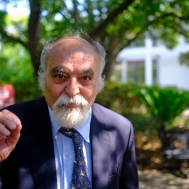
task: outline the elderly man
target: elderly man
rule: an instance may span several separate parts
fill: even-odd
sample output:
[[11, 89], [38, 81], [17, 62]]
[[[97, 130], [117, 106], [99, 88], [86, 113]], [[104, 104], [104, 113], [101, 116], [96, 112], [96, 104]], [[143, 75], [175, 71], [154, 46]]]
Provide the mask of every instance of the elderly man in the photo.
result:
[[120, 115], [99, 105], [94, 103], [97, 94], [103, 88], [104, 80], [102, 74], [105, 63], [105, 52], [103, 47], [98, 43], [94, 41], [82, 31], [73, 31], [60, 38], [52, 39], [45, 44], [42, 52], [39, 73], [39, 84], [44, 93], [44, 97], [34, 100], [10, 106], [5, 109], [0, 111], [0, 132], [1, 136], [0, 145], [0, 157], [1, 165], [0, 172], [2, 189], [91, 189], [138, 189], [138, 178], [135, 153], [133, 130], [131, 123], [126, 119]]

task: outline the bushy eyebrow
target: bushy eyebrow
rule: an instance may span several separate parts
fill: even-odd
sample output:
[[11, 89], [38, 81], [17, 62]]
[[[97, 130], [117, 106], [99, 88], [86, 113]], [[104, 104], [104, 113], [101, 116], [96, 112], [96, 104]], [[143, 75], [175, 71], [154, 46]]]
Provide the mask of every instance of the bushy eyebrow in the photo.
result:
[[57, 67], [55, 67], [52, 69], [52, 73], [61, 72], [67, 72], [66, 69]]
[[80, 73], [84, 74], [89, 75], [94, 75], [94, 71], [91, 69], [87, 70], [85, 70]]
[[[56, 67], [52, 68], [51, 72], [53, 73], [60, 72], [68, 73], [68, 71], [64, 68], [63, 68]], [[87, 69], [89, 70], [85, 70], [81, 71], [81, 74], [88, 75], [94, 75], [94, 71], [91, 69]]]

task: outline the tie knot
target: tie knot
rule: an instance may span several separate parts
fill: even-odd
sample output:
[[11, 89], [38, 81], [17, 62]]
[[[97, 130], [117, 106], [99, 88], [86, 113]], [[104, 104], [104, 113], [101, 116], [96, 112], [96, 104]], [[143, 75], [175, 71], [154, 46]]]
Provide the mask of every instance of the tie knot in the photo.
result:
[[73, 129], [69, 129], [62, 127], [61, 127], [59, 131], [64, 135], [68, 137], [72, 138], [73, 142], [75, 147], [82, 147], [83, 142], [84, 140], [82, 136], [79, 132], [72, 128]]
[[61, 127], [59, 131], [63, 134], [68, 137], [73, 138], [73, 136], [76, 131], [76, 130], [72, 128], [73, 129], [69, 129], [67, 128]]

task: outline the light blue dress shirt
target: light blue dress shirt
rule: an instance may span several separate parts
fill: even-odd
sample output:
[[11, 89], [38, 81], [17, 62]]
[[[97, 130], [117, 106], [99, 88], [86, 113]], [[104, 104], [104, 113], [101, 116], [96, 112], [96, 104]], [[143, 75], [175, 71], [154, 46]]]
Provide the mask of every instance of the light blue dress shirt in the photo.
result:
[[[52, 110], [48, 107], [52, 128], [53, 139], [54, 144], [55, 160], [57, 179], [57, 189], [71, 189], [73, 163], [75, 155], [73, 143], [71, 138], [65, 136], [59, 132], [60, 127], [61, 127], [54, 119], [52, 114]], [[92, 189], [92, 167], [91, 156], [90, 135], [89, 137], [90, 131], [90, 124], [91, 120], [92, 110], [90, 109], [88, 118], [85, 123], [74, 128], [82, 135], [84, 139], [84, 143], [83, 150], [86, 164], [91, 187]]]

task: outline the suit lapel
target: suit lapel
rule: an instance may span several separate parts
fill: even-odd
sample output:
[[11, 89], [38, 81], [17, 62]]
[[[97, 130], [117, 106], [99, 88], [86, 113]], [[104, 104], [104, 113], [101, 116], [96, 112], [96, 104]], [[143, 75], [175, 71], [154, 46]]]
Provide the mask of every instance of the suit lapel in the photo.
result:
[[38, 102], [40, 103], [34, 108], [34, 110], [29, 127], [29, 131], [25, 138], [27, 146], [29, 156], [31, 164], [32, 170], [37, 188], [53, 189], [57, 188], [56, 173], [55, 163], [54, 150], [52, 135], [50, 120], [48, 113], [48, 109], [46, 103], [44, 99], [43, 99]]
[[90, 135], [91, 139], [92, 164], [93, 170], [92, 172], [93, 188], [97, 188], [99, 189], [103, 188], [107, 188], [108, 182], [109, 171], [110, 153], [111, 146], [109, 138], [110, 138], [110, 134], [109, 132], [105, 130], [105, 125], [102, 124], [97, 117], [98, 117], [98, 115], [94, 109], [94, 105], [93, 108], [93, 113], [91, 123]]

